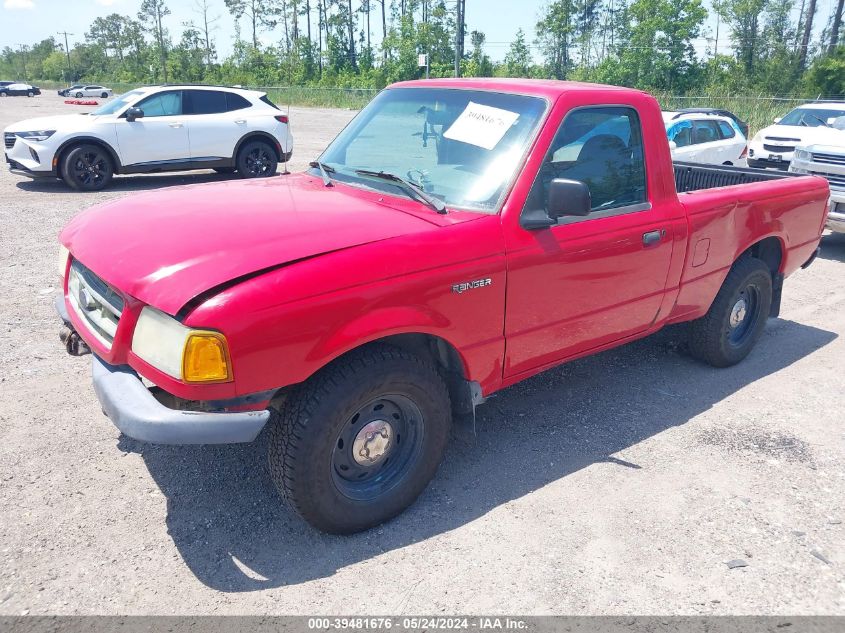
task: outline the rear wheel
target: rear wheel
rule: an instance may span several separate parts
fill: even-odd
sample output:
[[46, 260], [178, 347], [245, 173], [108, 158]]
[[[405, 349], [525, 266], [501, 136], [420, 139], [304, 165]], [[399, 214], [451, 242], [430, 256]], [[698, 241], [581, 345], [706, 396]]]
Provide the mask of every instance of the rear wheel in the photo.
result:
[[372, 527], [390, 519], [412, 504], [434, 475], [443, 455], [451, 422], [450, 402], [445, 383], [432, 364], [402, 349], [386, 345], [376, 345], [355, 352], [325, 369], [288, 397], [282, 409], [271, 422], [269, 441], [269, 466], [275, 484], [283, 496], [306, 520], [319, 529], [334, 533], [352, 533]]
[[82, 144], [73, 148], [65, 154], [61, 164], [61, 176], [67, 185], [77, 190], [84, 191], [98, 191], [104, 188], [112, 179], [115, 170], [111, 158], [106, 150], [99, 146], [91, 144]]
[[276, 174], [278, 163], [274, 149], [268, 143], [261, 141], [252, 141], [246, 143], [239, 152], [236, 160], [237, 166], [237, 170], [243, 178], [252, 178], [269, 177]]
[[697, 358], [717, 367], [731, 366], [743, 360], [749, 353], [761, 336], [770, 311], [772, 299], [772, 275], [767, 265], [761, 260], [751, 257], [744, 257], [734, 264], [706, 315], [692, 322], [690, 334], [690, 351]]

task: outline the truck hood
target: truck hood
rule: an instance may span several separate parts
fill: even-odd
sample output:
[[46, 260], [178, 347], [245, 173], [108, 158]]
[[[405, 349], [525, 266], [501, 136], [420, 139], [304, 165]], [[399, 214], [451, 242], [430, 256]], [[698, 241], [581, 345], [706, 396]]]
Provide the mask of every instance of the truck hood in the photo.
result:
[[10, 133], [19, 132], [41, 130], [56, 130], [65, 133], [90, 124], [90, 118], [83, 113], [70, 114], [50, 116], [31, 118], [17, 122], [5, 128], [5, 131]]
[[831, 144], [845, 145], [845, 131], [821, 126], [815, 127], [793, 126], [784, 126], [776, 124], [763, 129], [760, 133], [763, 138], [773, 137], [793, 139], [797, 139], [799, 145], [809, 144], [823, 142]]
[[320, 180], [303, 174], [284, 177], [187, 186], [131, 196], [93, 207], [75, 217], [61, 233], [60, 239], [74, 257], [116, 289], [170, 314], [176, 314], [188, 301], [205, 292], [242, 277], [329, 252], [412, 233], [435, 229], [438, 224], [454, 223], [458, 219], [422, 210], [419, 215], [400, 208], [402, 200], [389, 207], [389, 197], [339, 184], [327, 189]]

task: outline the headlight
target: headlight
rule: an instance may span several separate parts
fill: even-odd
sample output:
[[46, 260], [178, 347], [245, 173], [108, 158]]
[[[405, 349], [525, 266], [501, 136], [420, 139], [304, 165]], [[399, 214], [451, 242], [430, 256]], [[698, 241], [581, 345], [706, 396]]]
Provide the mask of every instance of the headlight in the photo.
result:
[[812, 161], [812, 154], [807, 150], [800, 149], [796, 149], [794, 152], [793, 158], [798, 160], [807, 161]]
[[20, 132], [15, 133], [17, 136], [26, 140], [35, 141], [42, 141], [46, 140], [55, 134], [55, 130], [42, 130], [38, 131]]
[[68, 249], [64, 245], [60, 244], [59, 246], [58, 261], [58, 266], [59, 276], [63, 279], [65, 275], [70, 254]]
[[160, 311], [150, 307], [144, 307], [140, 315], [133, 334], [132, 349], [137, 356], [157, 369], [177, 379], [190, 383], [203, 383], [226, 382], [233, 380], [226, 338], [218, 332], [192, 329], [184, 326], [176, 320]]

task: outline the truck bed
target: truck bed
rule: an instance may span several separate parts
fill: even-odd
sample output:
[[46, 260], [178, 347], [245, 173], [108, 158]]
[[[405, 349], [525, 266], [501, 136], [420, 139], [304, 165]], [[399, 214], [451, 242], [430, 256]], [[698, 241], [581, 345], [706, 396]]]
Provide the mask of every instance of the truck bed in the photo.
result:
[[798, 175], [786, 172], [721, 165], [703, 165], [695, 163], [679, 162], [673, 162], [676, 187], [677, 193], [681, 193], [742, 184], [791, 178]]

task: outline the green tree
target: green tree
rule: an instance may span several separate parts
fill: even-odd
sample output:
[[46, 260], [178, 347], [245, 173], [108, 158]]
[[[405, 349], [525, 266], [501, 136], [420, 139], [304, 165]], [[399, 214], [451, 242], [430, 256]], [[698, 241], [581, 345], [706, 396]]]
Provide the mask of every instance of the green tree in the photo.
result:
[[150, 24], [147, 28], [153, 35], [158, 48], [160, 65], [163, 72], [164, 82], [168, 83], [167, 62], [167, 32], [163, 25], [163, 18], [170, 14], [170, 10], [166, 5], [164, 0], [143, 0], [138, 14], [138, 18], [142, 24], [146, 23]]
[[565, 79], [572, 67], [572, 49], [575, 37], [578, 31], [578, 11], [573, 0], [557, 0], [548, 4], [543, 15], [536, 25], [537, 42], [541, 49], [545, 60], [546, 70], [549, 76], [558, 79]]
[[505, 56], [503, 69], [506, 76], [511, 77], [526, 77], [530, 76], [532, 63], [531, 53], [527, 43], [524, 31], [522, 29], [518, 29], [514, 40], [510, 45], [508, 52]]

